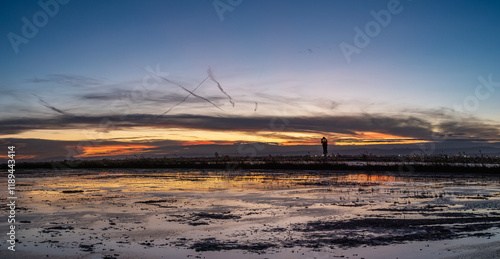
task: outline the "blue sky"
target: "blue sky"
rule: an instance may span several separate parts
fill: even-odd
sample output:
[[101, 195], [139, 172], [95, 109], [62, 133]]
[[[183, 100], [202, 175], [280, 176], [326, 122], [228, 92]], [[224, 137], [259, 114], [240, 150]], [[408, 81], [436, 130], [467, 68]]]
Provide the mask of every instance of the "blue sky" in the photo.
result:
[[[462, 113], [453, 108], [474, 96], [480, 77], [500, 82], [500, 36], [498, 32], [500, 3], [493, 1], [345, 1], [218, 1], [223, 4], [240, 3], [219, 16], [213, 1], [70, 1], [66, 4], [42, 0], [43, 3], [57, 3], [58, 9], [28, 42], [19, 44], [17, 54], [9, 39], [9, 32], [22, 36], [23, 16], [32, 21], [35, 14], [44, 10], [36, 1], [2, 1], [1, 15], [0, 68], [0, 119], [9, 125], [5, 139], [23, 139], [30, 130], [41, 129], [56, 130], [81, 128], [81, 124], [63, 127], [41, 122], [35, 125], [11, 121], [20, 118], [57, 119], [61, 116], [111, 116], [129, 114], [160, 115], [189, 93], [173, 84], [169, 84], [147, 71], [158, 71], [161, 76], [192, 90], [205, 78], [209, 66], [226, 93], [218, 88], [215, 82], [208, 80], [195, 92], [213, 101], [214, 105], [193, 96], [166, 115], [195, 115], [212, 117], [247, 118], [282, 116], [285, 109], [287, 117], [312, 117], [327, 120], [331, 117], [346, 116], [360, 117], [364, 116], [397, 118], [403, 120], [415, 117], [430, 124], [429, 131], [465, 136], [469, 139], [482, 138], [477, 127], [487, 129], [488, 135], [483, 137], [494, 142], [498, 141], [498, 133], [490, 129], [499, 127], [499, 89], [478, 101], [474, 108]], [[371, 13], [389, 9], [387, 5], [396, 5], [401, 11], [392, 17], [359, 53], [351, 55], [348, 63], [339, 45], [343, 42], [354, 46], [355, 26], [365, 30], [365, 25], [375, 20]], [[299, 131], [327, 135], [333, 138], [350, 138], [335, 128], [316, 130], [321, 124]], [[465, 127], [459, 132], [445, 132], [442, 121], [472, 122], [477, 128]], [[370, 131], [401, 137], [376, 124], [372, 129], [350, 129], [354, 132]], [[33, 132], [33, 138], [46, 139], [46, 135]], [[145, 79], [150, 86], [158, 82], [157, 86], [144, 88]], [[243, 124], [241, 129], [232, 129], [246, 135]], [[228, 96], [234, 99], [234, 108], [228, 100]], [[90, 124], [84, 124], [89, 128], [96, 128]], [[417, 139], [429, 139], [428, 135]]]

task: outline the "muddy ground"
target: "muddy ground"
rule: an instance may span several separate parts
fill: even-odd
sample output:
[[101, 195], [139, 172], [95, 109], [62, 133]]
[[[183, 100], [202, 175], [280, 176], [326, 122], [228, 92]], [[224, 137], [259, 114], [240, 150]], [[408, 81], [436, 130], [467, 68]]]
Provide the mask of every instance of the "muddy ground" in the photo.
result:
[[[25, 171], [18, 174], [17, 240], [16, 252], [9, 252], [4, 241], [0, 247], [0, 257], [23, 258], [188, 258], [301, 258], [383, 258], [389, 252], [399, 258], [410, 258], [415, 255], [441, 258], [461, 256], [473, 258], [485, 253], [484, 258], [500, 253], [499, 246], [492, 245], [500, 240], [500, 178], [492, 176], [477, 176], [441, 174], [405, 175], [390, 173], [360, 173], [313, 171], [239, 171], [233, 172], [211, 171], [138, 170], [83, 170], [63, 172]], [[403, 249], [408, 249], [420, 243], [424, 247], [411, 256]], [[9, 224], [0, 223], [0, 228], [7, 231]], [[449, 243], [457, 245], [447, 248], [437, 248]], [[469, 242], [476, 242], [474, 246], [466, 247]], [[482, 245], [485, 249], [474, 250]], [[3, 195], [2, 202], [8, 202]]]

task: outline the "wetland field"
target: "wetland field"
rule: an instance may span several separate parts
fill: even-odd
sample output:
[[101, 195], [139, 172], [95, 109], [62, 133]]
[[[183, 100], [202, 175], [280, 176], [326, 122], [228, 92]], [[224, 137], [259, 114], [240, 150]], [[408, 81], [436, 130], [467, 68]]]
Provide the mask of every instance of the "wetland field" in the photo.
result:
[[[231, 171], [220, 170], [160, 169], [81, 169], [61, 171], [41, 169], [20, 169], [16, 174], [17, 203], [16, 212], [16, 252], [8, 251], [8, 242], [1, 242], [0, 258], [277, 258], [500, 258], [500, 176], [491, 174], [415, 173], [309, 170], [270, 170], [250, 169]], [[10, 224], [2, 219], [0, 229], [7, 233]], [[1, 203], [8, 203], [7, 198], [3, 194]]]

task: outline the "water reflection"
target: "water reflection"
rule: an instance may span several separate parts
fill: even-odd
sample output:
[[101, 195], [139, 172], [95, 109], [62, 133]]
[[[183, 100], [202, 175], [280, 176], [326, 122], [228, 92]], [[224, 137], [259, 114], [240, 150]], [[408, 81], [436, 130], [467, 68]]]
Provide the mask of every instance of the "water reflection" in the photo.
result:
[[[271, 241], [281, 247], [305, 248], [322, 243], [326, 234], [329, 241], [339, 240], [341, 246], [345, 237], [349, 237], [349, 242], [376, 242], [379, 234], [389, 238], [389, 243], [414, 236], [414, 229], [408, 229], [400, 221], [413, 220], [421, 225], [422, 240], [449, 233], [475, 231], [474, 226], [485, 223], [482, 227], [490, 228], [488, 221], [497, 217], [500, 198], [500, 177], [474, 177], [462, 175], [404, 175], [393, 173], [367, 173], [316, 171], [210, 171], [140, 170], [128, 169], [110, 171], [75, 171], [45, 176], [20, 179], [23, 196], [23, 220], [34, 223], [22, 230], [25, 242], [34, 244], [33, 249], [47, 245], [47, 250], [56, 240], [61, 247], [80, 249], [79, 243], [92, 244], [98, 249], [105, 246], [116, 250], [146, 248], [174, 249], [179, 245], [186, 249], [195, 244], [213, 245], [212, 241], [216, 239], [222, 244], [244, 246], [248, 244], [258, 246]], [[456, 221], [472, 223], [465, 228], [455, 228]], [[428, 235], [426, 231], [443, 228], [443, 232]], [[333, 229], [325, 234], [322, 224]], [[439, 228], [435, 227], [437, 219], [442, 223]], [[399, 224], [396, 229], [389, 221]]]
[[[91, 172], [87, 174], [77, 174], [70, 177], [57, 177], [39, 178], [32, 191], [37, 191], [37, 186], [45, 191], [52, 190], [57, 192], [68, 189], [76, 189], [99, 192], [105, 191], [126, 192], [184, 192], [188, 191], [207, 192], [233, 189], [240, 190], [276, 190], [292, 188], [309, 188], [313, 186], [327, 186], [331, 187], [352, 186], [388, 185], [398, 183], [432, 183], [450, 181], [450, 178], [431, 177], [399, 176], [389, 174], [363, 173], [295, 172], [271, 171], [243, 171], [235, 172], [213, 171], [175, 171], [171, 170], [161, 171], [133, 170], [123, 170], [112, 172]], [[453, 182], [476, 184], [479, 179], [454, 177]], [[498, 179], [485, 179], [483, 181], [498, 182]]]
[[83, 182], [75, 182], [73, 188], [90, 188], [105, 189], [122, 188], [123, 191], [131, 192], [146, 191], [149, 189], [156, 189], [159, 191], [216, 191], [232, 189], [251, 190], [276, 190], [292, 188], [306, 188], [312, 185], [348, 185], [364, 183], [379, 184], [400, 181], [404, 181], [404, 178], [387, 175], [369, 174], [328, 174], [306, 173], [259, 172], [240, 172], [190, 171], [188, 172], [166, 172], [144, 173], [130, 173], [124, 172], [120, 174], [111, 174], [107, 172], [94, 176], [87, 176]]

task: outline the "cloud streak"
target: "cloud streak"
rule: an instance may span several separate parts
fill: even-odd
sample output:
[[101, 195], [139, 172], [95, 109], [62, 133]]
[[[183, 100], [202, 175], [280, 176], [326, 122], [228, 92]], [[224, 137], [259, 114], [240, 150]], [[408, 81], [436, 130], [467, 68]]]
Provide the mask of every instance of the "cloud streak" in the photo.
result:
[[[170, 112], [172, 109], [185, 102], [190, 95], [191, 97], [191, 94], [189, 94], [179, 102], [174, 105], [168, 110], [162, 114], [160, 115], [164, 115]], [[199, 83], [198, 85], [195, 89], [194, 88], [192, 92], [194, 92], [208, 79], [208, 75], [204, 80]]]
[[160, 78], [165, 81], [172, 84], [177, 86], [189, 93], [189, 94], [194, 96], [200, 99], [204, 100], [220, 110], [224, 110], [217, 105], [206, 98], [203, 97], [196, 94], [192, 91], [189, 90], [180, 84], [172, 81], [164, 77], [157, 74], [153, 73], [156, 77]]
[[61, 110], [51, 105], [45, 101], [39, 96], [35, 94], [32, 95], [36, 96], [39, 100], [39, 103], [44, 106], [60, 114], [67, 116], [72, 116], [72, 115]]
[[207, 73], [210, 79], [217, 84], [217, 86], [221, 92], [229, 98], [229, 102], [231, 103], [234, 108], [235, 104], [232, 99], [224, 90], [220, 84], [216, 79], [213, 73], [213, 72], [209, 66]]

